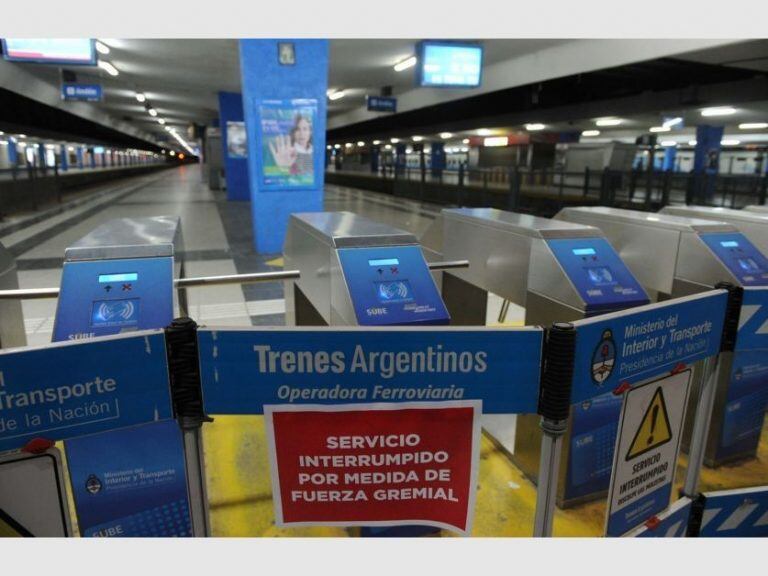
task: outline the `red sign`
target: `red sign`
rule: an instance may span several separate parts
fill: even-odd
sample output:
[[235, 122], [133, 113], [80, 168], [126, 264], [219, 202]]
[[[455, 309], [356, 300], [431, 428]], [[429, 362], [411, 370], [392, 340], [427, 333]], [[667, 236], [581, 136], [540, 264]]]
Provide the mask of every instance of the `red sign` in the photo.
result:
[[299, 525], [387, 526], [417, 524], [453, 529], [468, 535], [471, 528], [478, 464], [481, 403], [477, 401], [321, 406], [295, 405], [268, 406], [264, 408], [269, 438], [273, 494], [277, 524], [281, 526]]

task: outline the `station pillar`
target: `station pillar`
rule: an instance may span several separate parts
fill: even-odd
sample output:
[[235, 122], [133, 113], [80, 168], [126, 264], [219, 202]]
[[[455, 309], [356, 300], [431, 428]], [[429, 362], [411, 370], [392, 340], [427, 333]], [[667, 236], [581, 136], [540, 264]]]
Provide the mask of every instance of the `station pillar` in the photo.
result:
[[246, 201], [250, 199], [250, 192], [248, 175], [247, 144], [245, 137], [243, 103], [242, 94], [238, 93], [220, 91], [218, 94], [222, 149], [225, 171], [227, 194], [227, 200], [234, 201]]
[[446, 155], [444, 142], [431, 142], [431, 168], [432, 176], [439, 177], [446, 166]]
[[329, 53], [328, 40], [277, 40], [247, 39], [240, 41], [242, 85], [242, 102], [246, 127], [248, 174], [255, 248], [258, 253], [272, 254], [282, 252], [289, 215], [294, 212], [321, 211], [323, 206], [327, 84]]
[[402, 143], [397, 143], [395, 149], [395, 170], [396, 174], [403, 174], [407, 165], [406, 144]]
[[46, 149], [44, 143], [38, 143], [38, 164], [39, 166], [44, 172], [47, 168], [46, 153]]
[[702, 202], [709, 200], [714, 193], [715, 187], [715, 177], [718, 173], [721, 142], [724, 130], [723, 126], [702, 125], [697, 127], [693, 166], [696, 200]]
[[92, 169], [96, 169], [96, 156], [95, 149], [91, 149], [90, 160], [90, 164]]
[[60, 153], [61, 159], [60, 166], [60, 170], [66, 172], [68, 169], [68, 147], [63, 143], [60, 147]]
[[372, 173], [377, 174], [379, 170], [381, 149], [379, 145], [372, 145], [370, 152], [370, 168]]
[[84, 165], [84, 151], [82, 147], [78, 147], [76, 152], [77, 160], [77, 165], [78, 169], [83, 169]]
[[662, 165], [662, 171], [666, 172], [675, 170], [675, 166], [676, 154], [677, 150], [676, 146], [667, 146], [664, 151], [664, 155]]

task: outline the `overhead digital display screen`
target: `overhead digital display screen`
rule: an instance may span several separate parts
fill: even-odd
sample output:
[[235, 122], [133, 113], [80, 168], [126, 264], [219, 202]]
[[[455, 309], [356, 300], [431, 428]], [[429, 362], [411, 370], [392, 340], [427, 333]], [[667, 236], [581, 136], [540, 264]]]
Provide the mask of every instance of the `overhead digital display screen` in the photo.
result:
[[93, 66], [97, 64], [97, 57], [94, 39], [2, 39], [3, 57], [7, 61], [52, 64], [81, 65]]
[[418, 44], [417, 51], [419, 85], [425, 87], [478, 87], [481, 83], [483, 49], [480, 44], [470, 43], [444, 42], [425, 41]]

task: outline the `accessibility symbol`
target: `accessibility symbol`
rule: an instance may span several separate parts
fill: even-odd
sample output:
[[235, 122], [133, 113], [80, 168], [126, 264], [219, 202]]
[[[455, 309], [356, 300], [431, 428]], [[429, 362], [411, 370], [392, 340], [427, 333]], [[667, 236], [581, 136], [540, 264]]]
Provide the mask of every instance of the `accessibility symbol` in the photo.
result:
[[658, 387], [656, 390], [630, 445], [625, 460], [629, 461], [669, 442], [673, 437], [672, 429], [669, 418], [662, 387]]

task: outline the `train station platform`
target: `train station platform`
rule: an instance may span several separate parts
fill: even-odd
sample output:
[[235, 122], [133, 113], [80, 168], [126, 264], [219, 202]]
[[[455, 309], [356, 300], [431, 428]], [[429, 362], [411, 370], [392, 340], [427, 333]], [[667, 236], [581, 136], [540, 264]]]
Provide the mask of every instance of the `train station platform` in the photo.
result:
[[[184, 258], [187, 276], [223, 275], [280, 270], [283, 266], [282, 254], [258, 255], [254, 253], [250, 211], [247, 202], [227, 202], [225, 192], [210, 190], [202, 180], [199, 167], [190, 165], [136, 177], [85, 196], [53, 213], [38, 215], [34, 221], [11, 223], [0, 229], [0, 240], [17, 258], [20, 288], [39, 288], [60, 285], [64, 249], [99, 225], [114, 218], [171, 215], [181, 216], [184, 241]], [[355, 536], [355, 530], [337, 527], [277, 528], [275, 522], [269, 471], [267, 430], [263, 416], [213, 416], [216, 424], [203, 428], [212, 536]], [[536, 503], [536, 487], [489, 437], [482, 436], [479, 475], [473, 536], [531, 536]], [[188, 289], [189, 315], [204, 326], [279, 326], [285, 324], [285, 302], [282, 283], [267, 283], [243, 286], [235, 285]], [[324, 210], [351, 211], [421, 236], [439, 213], [441, 205], [329, 184], [325, 189]], [[764, 429], [758, 459], [703, 471], [702, 490], [758, 485], [765, 479], [768, 456], [768, 430]], [[598, 500], [555, 513], [554, 536], [602, 536], [605, 500]], [[29, 345], [41, 345], [51, 342], [56, 305], [56, 300], [35, 300], [22, 303]], [[677, 477], [682, 479], [686, 461], [682, 456]], [[450, 532], [440, 531], [439, 536], [451, 536]]]

